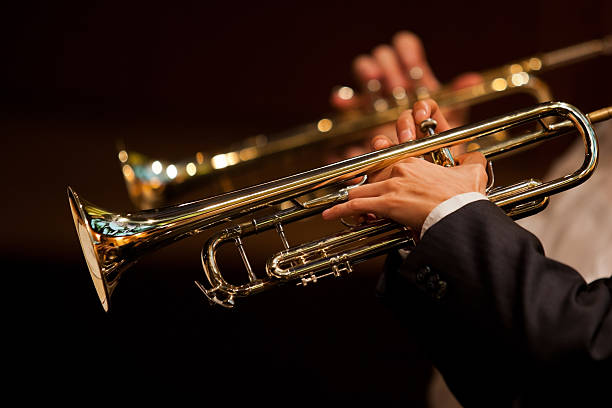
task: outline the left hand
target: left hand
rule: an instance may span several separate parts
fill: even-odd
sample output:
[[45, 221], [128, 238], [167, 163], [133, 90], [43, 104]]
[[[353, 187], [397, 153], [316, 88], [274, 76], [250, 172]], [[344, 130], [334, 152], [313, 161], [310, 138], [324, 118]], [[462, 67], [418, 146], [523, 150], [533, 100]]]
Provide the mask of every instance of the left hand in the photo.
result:
[[[436, 120], [437, 124], [435, 132], [438, 133], [448, 130], [450, 126], [438, 105], [432, 98], [415, 102], [413, 108], [405, 111], [401, 114], [396, 123], [396, 130], [395, 134], [391, 136], [383, 134], [376, 135], [371, 140], [371, 146], [372, 150], [378, 150], [390, 147], [397, 144], [425, 137], [426, 135], [421, 132], [420, 125], [423, 121], [429, 118]], [[369, 175], [369, 181], [372, 182], [383, 180], [389, 177], [392, 166]], [[454, 157], [459, 156], [464, 153], [465, 147], [462, 145], [451, 147], [451, 152]]]
[[357, 217], [367, 214], [373, 214], [379, 218], [389, 218], [418, 232], [429, 214], [439, 204], [456, 195], [469, 192], [479, 192], [484, 194], [487, 182], [486, 165], [486, 158], [479, 152], [471, 152], [455, 158], [459, 165], [454, 167], [443, 167], [418, 158], [409, 158], [390, 167], [389, 177], [383, 180], [353, 188], [349, 192], [349, 197], [347, 202], [336, 205], [324, 211], [322, 215], [325, 220], [331, 220], [350, 217]]
[[[419, 158], [409, 158], [370, 175], [368, 184], [350, 189], [348, 201], [337, 205], [323, 212], [323, 218], [329, 220], [373, 214], [377, 217], [390, 218], [417, 231], [421, 229], [423, 223], [428, 215], [436, 206], [449, 198], [462, 193], [479, 192], [484, 194], [488, 178], [486, 172], [486, 159], [480, 152], [474, 152], [454, 157], [458, 164], [456, 167], [442, 167]], [[418, 127], [423, 120], [432, 117], [438, 122], [437, 131], [444, 131], [450, 128], [436, 102], [430, 99], [417, 102], [410, 111], [406, 111], [396, 123], [398, 135], [405, 134], [409, 140], [423, 136]], [[372, 138], [372, 148], [377, 149], [388, 147], [398, 142], [386, 136], [382, 135]], [[408, 132], [412, 133], [409, 137]]]

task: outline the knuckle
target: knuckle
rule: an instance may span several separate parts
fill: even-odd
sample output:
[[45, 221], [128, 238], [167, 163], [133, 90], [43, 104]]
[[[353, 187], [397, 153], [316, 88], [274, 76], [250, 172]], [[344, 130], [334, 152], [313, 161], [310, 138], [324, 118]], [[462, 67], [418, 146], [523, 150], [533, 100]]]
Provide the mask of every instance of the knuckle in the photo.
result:
[[423, 160], [420, 159], [416, 157], [409, 157], [402, 161], [401, 166], [403, 174], [407, 175], [411, 174], [416, 170], [414, 169], [422, 165]]
[[392, 170], [392, 174], [395, 176], [402, 176], [406, 174], [408, 170], [408, 164], [404, 162], [400, 163], [398, 163], [394, 166]]
[[486, 173], [486, 171], [484, 167], [480, 165], [470, 165], [472, 173], [476, 182], [479, 184], [481, 184], [486, 181], [488, 177]]
[[432, 98], [428, 98], [423, 101], [423, 102], [429, 106], [432, 111], [434, 111], [438, 110], [438, 106], [437, 102], [433, 99]]
[[345, 204], [347, 209], [350, 211], [356, 211], [358, 210], [360, 205], [359, 200], [360, 199], [354, 199], [349, 201]]

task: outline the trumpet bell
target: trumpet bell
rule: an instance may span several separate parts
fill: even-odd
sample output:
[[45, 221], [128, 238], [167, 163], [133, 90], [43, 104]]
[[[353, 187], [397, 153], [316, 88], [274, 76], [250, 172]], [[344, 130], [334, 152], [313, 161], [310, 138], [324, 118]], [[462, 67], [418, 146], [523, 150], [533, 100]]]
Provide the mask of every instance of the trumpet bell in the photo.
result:
[[120, 248], [116, 239], [111, 239], [107, 236], [94, 231], [92, 226], [93, 214], [112, 214], [107, 211], [96, 207], [81, 199], [72, 189], [68, 186], [68, 197], [73, 219], [79, 240], [93, 283], [101, 303], [105, 311], [109, 311], [109, 303], [111, 295], [118, 282], [121, 272], [131, 265], [135, 261], [130, 261], [126, 258], [119, 258], [118, 253]]

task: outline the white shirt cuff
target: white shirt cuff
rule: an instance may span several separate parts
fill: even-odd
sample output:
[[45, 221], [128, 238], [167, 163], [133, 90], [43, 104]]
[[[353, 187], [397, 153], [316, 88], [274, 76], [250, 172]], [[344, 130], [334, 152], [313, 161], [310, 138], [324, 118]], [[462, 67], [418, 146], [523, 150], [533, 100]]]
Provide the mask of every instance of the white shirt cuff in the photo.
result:
[[[426, 231], [443, 218], [464, 206], [470, 203], [480, 200], [489, 200], [486, 196], [477, 192], [468, 192], [470, 193], [465, 193], [454, 196], [441, 203], [433, 209], [427, 217], [423, 224], [420, 235], [421, 239]], [[399, 249], [398, 251], [403, 260], [405, 259], [411, 251], [406, 249]]]
[[457, 195], [448, 199], [440, 204], [432, 210], [425, 220], [421, 229], [420, 238], [422, 238], [426, 231], [443, 218], [464, 206], [475, 201], [482, 200], [487, 200], [487, 198], [484, 194], [477, 192], [470, 192]]

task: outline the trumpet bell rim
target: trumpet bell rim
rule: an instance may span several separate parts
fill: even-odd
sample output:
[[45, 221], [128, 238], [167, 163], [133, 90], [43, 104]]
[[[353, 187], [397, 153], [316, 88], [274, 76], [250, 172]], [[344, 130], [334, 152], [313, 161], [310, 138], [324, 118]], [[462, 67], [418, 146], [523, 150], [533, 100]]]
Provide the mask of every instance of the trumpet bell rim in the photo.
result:
[[101, 264], [98, 257], [94, 238], [81, 202], [77, 194], [68, 186], [68, 197], [72, 215], [79, 240], [91, 277], [102, 306], [106, 312], [109, 310], [109, 301], [110, 297], [108, 284], [104, 275], [100, 267]]

